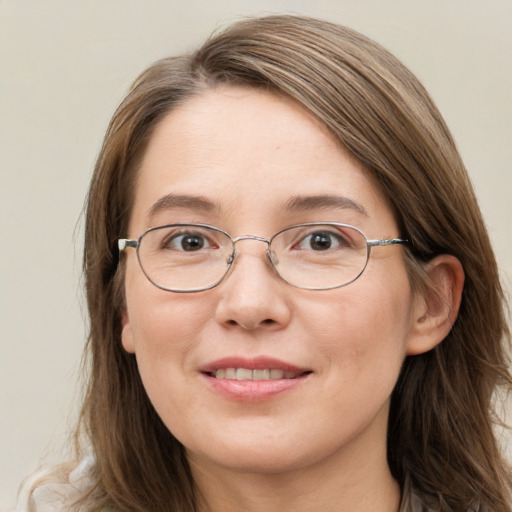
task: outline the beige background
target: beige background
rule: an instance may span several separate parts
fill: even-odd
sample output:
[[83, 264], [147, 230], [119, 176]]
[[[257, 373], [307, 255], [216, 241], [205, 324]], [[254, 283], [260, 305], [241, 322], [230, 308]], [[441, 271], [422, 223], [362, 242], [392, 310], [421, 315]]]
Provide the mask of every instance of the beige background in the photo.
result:
[[512, 240], [510, 224], [512, 211], [512, 31], [512, 0], [316, 0], [264, 0], [172, 1], [115, 0], [92, 1], [0, 0], [0, 317], [0, 510], [10, 510], [19, 481], [43, 459], [58, 460], [76, 409], [79, 360], [85, 333], [80, 293], [81, 209], [94, 160], [109, 118], [134, 76], [153, 60], [194, 47], [214, 29], [245, 15], [272, 12], [294, 12], [314, 15], [352, 26], [375, 38], [402, 59], [422, 79], [447, 119], [471, 173], [508, 287], [512, 279]]

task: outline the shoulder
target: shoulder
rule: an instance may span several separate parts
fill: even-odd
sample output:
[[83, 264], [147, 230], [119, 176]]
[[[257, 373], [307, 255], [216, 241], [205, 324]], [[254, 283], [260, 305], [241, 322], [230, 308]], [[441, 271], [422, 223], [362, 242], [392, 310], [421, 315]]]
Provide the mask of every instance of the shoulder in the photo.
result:
[[88, 453], [78, 464], [63, 466], [59, 468], [43, 469], [30, 476], [22, 485], [18, 498], [16, 512], [69, 512], [75, 501], [92, 488], [93, 484], [92, 472], [94, 467], [95, 461], [92, 453]]

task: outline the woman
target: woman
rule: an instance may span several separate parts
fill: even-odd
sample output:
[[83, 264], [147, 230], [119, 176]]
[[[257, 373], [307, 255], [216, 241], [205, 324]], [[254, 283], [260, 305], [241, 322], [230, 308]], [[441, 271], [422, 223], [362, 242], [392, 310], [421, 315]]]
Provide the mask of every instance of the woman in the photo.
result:
[[92, 368], [80, 423], [90, 449], [76, 468], [62, 469], [65, 483], [36, 483], [31, 501], [36, 510], [56, 510], [219, 511], [299, 510], [446, 511], [485, 510], [510, 512], [511, 477], [493, 434], [492, 398], [499, 386], [511, 386], [505, 350], [510, 337], [505, 321], [505, 303], [491, 246], [467, 174], [440, 114], [416, 78], [385, 50], [355, 31], [316, 20], [284, 15], [240, 22], [209, 40], [194, 55], [160, 60], [138, 78], [109, 126], [91, 185], [87, 207], [84, 265], [91, 329], [88, 348]]

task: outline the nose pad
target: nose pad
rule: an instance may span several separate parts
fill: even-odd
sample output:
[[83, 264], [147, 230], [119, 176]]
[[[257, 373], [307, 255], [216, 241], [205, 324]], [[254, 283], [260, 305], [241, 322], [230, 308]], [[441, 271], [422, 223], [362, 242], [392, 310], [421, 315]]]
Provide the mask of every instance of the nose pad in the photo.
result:
[[279, 260], [277, 254], [273, 251], [269, 247], [267, 251], [267, 255], [270, 262], [272, 266], [274, 271], [276, 271]]
[[[235, 244], [241, 240], [252, 240], [261, 241], [267, 244], [266, 257], [266, 261], [270, 270], [276, 275], [280, 277], [279, 273], [276, 266], [279, 262], [278, 256], [275, 252], [271, 250], [269, 240], [264, 238], [253, 236], [245, 236], [234, 239]], [[232, 273], [233, 269], [236, 265], [237, 260], [239, 256], [239, 252], [235, 247], [230, 256], [226, 259], [226, 263], [229, 267], [228, 271], [223, 279], [224, 281]]]

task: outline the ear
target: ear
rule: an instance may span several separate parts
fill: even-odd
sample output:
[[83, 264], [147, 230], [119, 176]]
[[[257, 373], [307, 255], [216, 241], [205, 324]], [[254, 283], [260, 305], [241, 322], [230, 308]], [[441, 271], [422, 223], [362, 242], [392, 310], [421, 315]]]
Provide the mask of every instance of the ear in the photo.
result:
[[123, 309], [122, 316], [122, 328], [121, 339], [123, 347], [127, 353], [135, 353], [135, 347], [134, 338], [129, 319], [127, 311]]
[[456, 257], [449, 255], [439, 255], [427, 264], [426, 271], [430, 284], [425, 291], [417, 296], [414, 307], [411, 330], [407, 346], [407, 355], [416, 355], [429, 351], [442, 341], [449, 333], [457, 317], [461, 301], [464, 279], [464, 273], [461, 263]]

